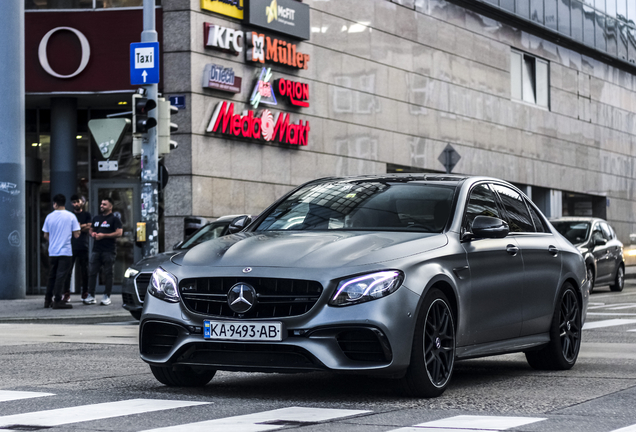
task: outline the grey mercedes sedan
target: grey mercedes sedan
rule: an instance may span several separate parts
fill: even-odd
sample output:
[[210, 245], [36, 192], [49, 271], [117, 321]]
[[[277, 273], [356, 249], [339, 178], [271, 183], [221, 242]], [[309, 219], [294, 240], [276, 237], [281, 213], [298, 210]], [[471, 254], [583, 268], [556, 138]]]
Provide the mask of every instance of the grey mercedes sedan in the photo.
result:
[[153, 273], [140, 322], [140, 354], [160, 382], [170, 386], [199, 386], [207, 384], [218, 370], [272, 372], [337, 371], [387, 375], [398, 379], [409, 396], [432, 397], [442, 394], [450, 382], [456, 360], [522, 351], [535, 369], [569, 370], [577, 361], [588, 300], [589, 285], [582, 254], [550, 225], [533, 203], [511, 184], [493, 178], [421, 174], [371, 176], [322, 179], [303, 184], [273, 204], [242, 232], [209, 241], [172, 257]]

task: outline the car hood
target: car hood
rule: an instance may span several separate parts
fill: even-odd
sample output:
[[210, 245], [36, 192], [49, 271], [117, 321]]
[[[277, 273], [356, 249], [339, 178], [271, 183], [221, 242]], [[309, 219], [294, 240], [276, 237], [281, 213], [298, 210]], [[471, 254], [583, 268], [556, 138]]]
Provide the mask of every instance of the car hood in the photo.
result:
[[364, 265], [393, 260], [443, 247], [449, 242], [445, 234], [409, 233], [405, 232], [357, 232], [348, 231], [326, 232], [289, 232], [274, 231], [270, 232], [246, 232], [223, 237], [198, 245], [183, 255], [174, 258], [173, 262], [178, 265], [189, 266], [299, 267], [310, 268], [328, 268]]
[[169, 260], [172, 256], [176, 255], [180, 251], [168, 251], [149, 257], [143, 259], [134, 264], [131, 268], [138, 270], [141, 272], [152, 272], [163, 263]]

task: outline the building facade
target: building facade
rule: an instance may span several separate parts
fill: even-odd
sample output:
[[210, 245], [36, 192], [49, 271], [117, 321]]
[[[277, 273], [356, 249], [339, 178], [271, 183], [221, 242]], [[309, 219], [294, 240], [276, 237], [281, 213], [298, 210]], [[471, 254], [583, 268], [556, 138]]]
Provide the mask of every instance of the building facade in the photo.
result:
[[[446, 172], [445, 162], [452, 162], [452, 173], [500, 177], [521, 187], [548, 216], [587, 215], [607, 218], [625, 243], [636, 229], [635, 161], [636, 65], [636, 0], [302, 0], [163, 0], [158, 7], [162, 49], [161, 90], [180, 110], [171, 120], [180, 126], [173, 138], [179, 146], [162, 160], [170, 176], [162, 198], [162, 243], [165, 249], [183, 239], [186, 218], [196, 216], [210, 220], [228, 214], [256, 214], [297, 185], [319, 177], [402, 172]], [[59, 97], [76, 97], [78, 118], [76, 171], [77, 188], [95, 204], [100, 193], [113, 194], [119, 181], [122, 207], [131, 206], [130, 223], [136, 222], [138, 164], [131, 156], [130, 137], [120, 147], [118, 172], [99, 172], [100, 150], [85, 129], [88, 120], [124, 109], [116, 104], [135, 91], [132, 85], [107, 90], [29, 90], [27, 81], [27, 135], [27, 146], [41, 142], [52, 100]], [[35, 170], [45, 182], [55, 168], [41, 153], [33, 155]], [[142, 12], [127, 2], [122, 10], [103, 12], [93, 0], [91, 14]], [[43, 182], [35, 198], [42, 206], [49, 206]], [[131, 250], [121, 268], [136, 256], [130, 239]], [[138, 18], [125, 18], [123, 26]]]

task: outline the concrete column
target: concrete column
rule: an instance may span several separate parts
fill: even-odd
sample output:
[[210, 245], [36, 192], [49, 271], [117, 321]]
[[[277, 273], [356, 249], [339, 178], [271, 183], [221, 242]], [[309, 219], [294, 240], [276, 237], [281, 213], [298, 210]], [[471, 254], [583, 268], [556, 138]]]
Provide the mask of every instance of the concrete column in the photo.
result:
[[563, 213], [562, 206], [562, 191], [552, 189], [550, 192], [550, 213], [549, 218], [557, 218], [562, 217]]
[[0, 226], [0, 273], [2, 280], [0, 287], [0, 299], [15, 299], [24, 298], [26, 293], [25, 217], [25, 124], [24, 37], [24, 1], [0, 1], [0, 15], [2, 23], [0, 27], [0, 77], [0, 86], [3, 102], [0, 106], [0, 192], [0, 212], [2, 219]]
[[51, 98], [51, 129], [50, 160], [51, 200], [58, 193], [65, 195], [67, 202], [67, 206], [70, 210], [70, 196], [76, 192], [77, 186], [77, 161], [76, 148], [77, 120], [77, 100], [74, 98]]

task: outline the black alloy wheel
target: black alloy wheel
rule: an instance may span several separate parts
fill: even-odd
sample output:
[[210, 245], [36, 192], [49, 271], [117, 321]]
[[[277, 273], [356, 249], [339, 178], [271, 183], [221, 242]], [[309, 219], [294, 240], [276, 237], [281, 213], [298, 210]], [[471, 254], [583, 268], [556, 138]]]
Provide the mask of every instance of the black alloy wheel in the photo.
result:
[[413, 344], [410, 364], [403, 381], [407, 394], [419, 397], [436, 397], [442, 394], [450, 382], [454, 366], [455, 354], [455, 335], [454, 318], [448, 301], [443, 293], [437, 289], [432, 289], [426, 296], [421, 308], [416, 327]]
[[624, 286], [624, 268], [622, 264], [620, 264], [616, 272], [615, 281], [614, 279], [614, 284], [610, 285], [610, 287], [611, 291], [618, 292], [622, 291]]
[[550, 331], [550, 342], [543, 348], [539, 350], [526, 352], [526, 358], [531, 367], [541, 370], [566, 370], [572, 368], [576, 362], [580, 348], [582, 332], [581, 322], [582, 318], [580, 301], [571, 283], [565, 283], [561, 291], [560, 300], [557, 304]]
[[593, 269], [591, 265], [590, 265], [588, 266], [587, 267], [587, 277], [590, 282], [589, 294], [591, 294], [593, 292], [594, 286], [594, 273]]

